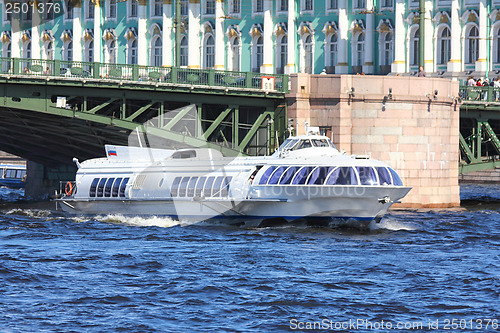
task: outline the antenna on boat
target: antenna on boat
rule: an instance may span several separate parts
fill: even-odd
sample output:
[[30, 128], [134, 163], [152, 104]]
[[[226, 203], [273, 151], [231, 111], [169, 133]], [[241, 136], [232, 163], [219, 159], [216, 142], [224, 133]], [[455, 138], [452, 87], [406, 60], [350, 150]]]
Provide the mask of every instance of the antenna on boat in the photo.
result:
[[72, 160], [76, 165], [79, 169], [81, 167], [81, 163], [80, 165], [78, 158], [74, 157]]

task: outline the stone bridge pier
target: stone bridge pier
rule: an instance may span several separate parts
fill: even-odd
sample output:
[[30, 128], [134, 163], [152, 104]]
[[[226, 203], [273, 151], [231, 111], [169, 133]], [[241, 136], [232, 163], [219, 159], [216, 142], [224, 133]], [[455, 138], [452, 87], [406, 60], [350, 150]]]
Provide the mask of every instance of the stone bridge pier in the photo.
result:
[[294, 74], [291, 77], [291, 90], [287, 97], [289, 123], [293, 124], [297, 134], [305, 134], [306, 126], [319, 127], [320, 131], [331, 137], [339, 150], [345, 150], [348, 154], [369, 155], [373, 158], [389, 163], [402, 177], [404, 184], [413, 188], [397, 207], [418, 208], [444, 208], [458, 206], [460, 202], [458, 181], [460, 105], [458, 99], [459, 83], [448, 79], [393, 76], [338, 75], [324, 75]]

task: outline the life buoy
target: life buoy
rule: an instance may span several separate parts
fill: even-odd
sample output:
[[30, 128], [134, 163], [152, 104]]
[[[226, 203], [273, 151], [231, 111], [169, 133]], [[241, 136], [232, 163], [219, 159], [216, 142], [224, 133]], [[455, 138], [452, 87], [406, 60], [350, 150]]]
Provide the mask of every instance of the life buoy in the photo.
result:
[[68, 181], [65, 186], [65, 193], [67, 196], [71, 196], [73, 192], [73, 185], [72, 183]]

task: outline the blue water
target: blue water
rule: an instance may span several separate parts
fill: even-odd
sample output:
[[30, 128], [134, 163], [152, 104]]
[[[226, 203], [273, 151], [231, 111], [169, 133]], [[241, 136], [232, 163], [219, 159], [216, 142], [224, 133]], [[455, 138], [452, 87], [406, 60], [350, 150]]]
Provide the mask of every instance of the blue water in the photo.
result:
[[[73, 217], [54, 211], [51, 203], [34, 204], [17, 201], [23, 193], [0, 189], [0, 290], [0, 332], [291, 332], [317, 327], [314, 331], [371, 332], [399, 332], [411, 326], [417, 331], [447, 332], [498, 331], [500, 300], [500, 191], [498, 186], [462, 186], [463, 209], [435, 211], [392, 211], [382, 223], [365, 232], [303, 227], [249, 229], [217, 225], [186, 226], [171, 220], [155, 218], [146, 219], [103, 216], [93, 218]], [[452, 330], [452, 320], [463, 328]], [[397, 328], [391, 330], [381, 324]]]

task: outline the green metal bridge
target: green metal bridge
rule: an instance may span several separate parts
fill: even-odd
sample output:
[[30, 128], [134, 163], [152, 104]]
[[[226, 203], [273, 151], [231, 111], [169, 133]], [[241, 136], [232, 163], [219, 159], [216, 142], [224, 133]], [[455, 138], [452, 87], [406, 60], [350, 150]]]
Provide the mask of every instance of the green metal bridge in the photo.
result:
[[463, 101], [460, 111], [460, 150], [461, 154], [460, 173], [500, 168], [500, 141], [497, 135], [500, 131], [500, 89], [491, 87], [460, 86], [460, 97]]
[[0, 149], [46, 166], [56, 166], [62, 164], [72, 164], [72, 158], [77, 157], [82, 160], [104, 155], [104, 144], [128, 145], [130, 134], [135, 130], [148, 134], [141, 136], [149, 146], [176, 147], [190, 146], [195, 147], [211, 146], [220, 150], [227, 155], [245, 154], [254, 155], [269, 153], [276, 145], [279, 138], [285, 136], [286, 124], [286, 107], [285, 94], [288, 90], [288, 76], [226, 71], [128, 65], [11, 58], [0, 58], [0, 87], [3, 93], [3, 99], [0, 103]]

